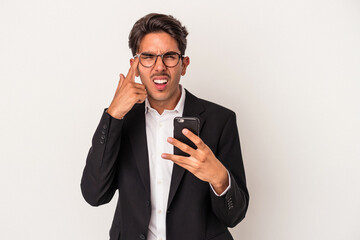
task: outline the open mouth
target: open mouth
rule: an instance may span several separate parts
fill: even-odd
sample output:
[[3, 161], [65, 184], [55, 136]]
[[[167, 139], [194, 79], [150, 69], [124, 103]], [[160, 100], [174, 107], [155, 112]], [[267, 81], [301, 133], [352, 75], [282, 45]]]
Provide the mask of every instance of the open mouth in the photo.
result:
[[161, 91], [165, 90], [166, 87], [168, 82], [168, 77], [166, 76], [157, 76], [153, 78], [153, 81], [157, 90]]
[[154, 82], [155, 84], [160, 85], [166, 84], [168, 81], [167, 79], [155, 79]]

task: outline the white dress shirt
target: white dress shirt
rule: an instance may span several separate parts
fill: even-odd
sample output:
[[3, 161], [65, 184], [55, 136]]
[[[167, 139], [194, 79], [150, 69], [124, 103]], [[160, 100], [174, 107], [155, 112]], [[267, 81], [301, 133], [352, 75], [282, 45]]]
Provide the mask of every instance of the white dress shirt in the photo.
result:
[[[165, 110], [161, 115], [154, 109], [150, 105], [148, 99], [145, 100], [145, 108], [146, 130], [147, 143], [149, 160], [151, 203], [151, 216], [148, 231], [148, 240], [166, 240], [166, 215], [169, 191], [170, 187], [173, 165], [172, 161], [161, 158], [161, 153], [168, 153], [173, 154], [173, 145], [167, 142], [167, 138], [173, 136], [173, 119], [176, 117], [181, 117], [183, 113], [185, 101], [185, 93], [184, 89], [180, 84], [181, 92], [181, 96], [176, 106], [173, 110]], [[229, 177], [229, 186], [221, 195], [215, 194], [221, 196], [225, 194], [230, 187], [230, 175]]]

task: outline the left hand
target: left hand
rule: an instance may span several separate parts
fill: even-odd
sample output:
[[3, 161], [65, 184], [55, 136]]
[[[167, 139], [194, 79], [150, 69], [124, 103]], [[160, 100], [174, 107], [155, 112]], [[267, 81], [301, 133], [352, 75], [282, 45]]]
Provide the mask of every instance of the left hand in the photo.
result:
[[209, 147], [197, 136], [193, 133], [187, 129], [183, 129], [182, 133], [188, 138], [197, 146], [196, 150], [174, 138], [170, 137], [167, 140], [169, 143], [175, 146], [184, 152], [188, 153], [191, 156], [187, 157], [182, 156], [164, 153], [162, 154], [162, 158], [170, 160], [189, 171], [193, 174], [198, 178], [211, 184], [216, 192], [216, 193], [220, 194], [227, 188], [229, 184], [227, 171], [223, 164], [217, 159]]

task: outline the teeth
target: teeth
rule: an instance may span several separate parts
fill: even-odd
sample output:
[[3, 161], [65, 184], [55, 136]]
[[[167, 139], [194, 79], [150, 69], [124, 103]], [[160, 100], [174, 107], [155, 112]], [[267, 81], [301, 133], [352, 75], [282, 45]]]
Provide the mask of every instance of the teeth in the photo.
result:
[[167, 83], [167, 80], [165, 79], [157, 79], [153, 81], [157, 84], [163, 84]]

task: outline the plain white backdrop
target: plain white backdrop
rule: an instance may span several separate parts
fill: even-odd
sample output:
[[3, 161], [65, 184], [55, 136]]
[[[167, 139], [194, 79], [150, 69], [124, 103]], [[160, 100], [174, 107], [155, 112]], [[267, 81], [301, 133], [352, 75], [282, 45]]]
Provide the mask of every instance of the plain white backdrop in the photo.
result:
[[127, 44], [129, 31], [136, 20], [149, 12], [171, 13], [187, 26], [189, 32], [187, 53], [191, 61], [187, 74], [181, 81], [186, 88], [199, 97], [224, 105], [236, 112], [250, 195], [250, 205], [246, 219], [232, 230], [235, 240], [360, 240], [360, 2], [355, 0], [285, 0], [269, 1], [263, 0], [243, 1], [139, 1], [47, 0], [20, 1], [0, 0], [0, 227], [0, 240], [19, 239], [45, 240], [83, 239], [92, 240], [107, 239], [114, 211], [116, 195], [111, 203], [97, 208], [87, 205], [80, 193], [80, 181], [91, 139], [103, 111], [110, 104], [121, 73], [127, 74], [131, 54]]

